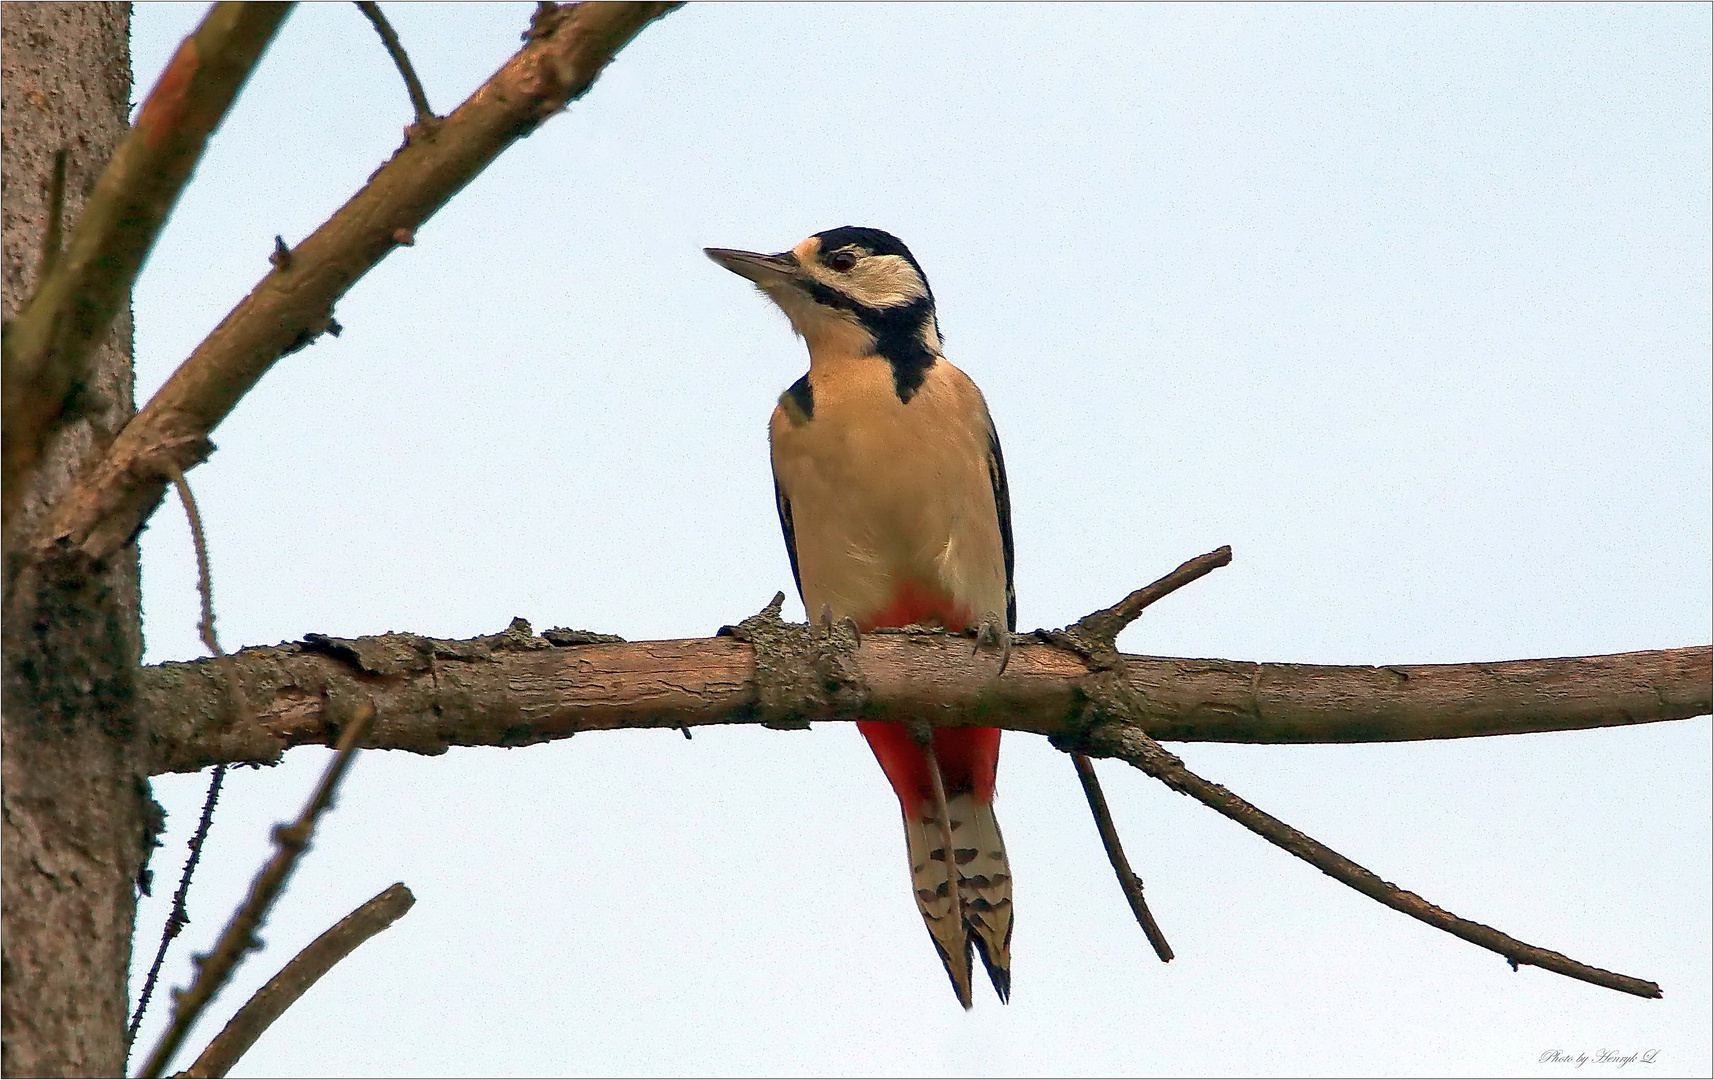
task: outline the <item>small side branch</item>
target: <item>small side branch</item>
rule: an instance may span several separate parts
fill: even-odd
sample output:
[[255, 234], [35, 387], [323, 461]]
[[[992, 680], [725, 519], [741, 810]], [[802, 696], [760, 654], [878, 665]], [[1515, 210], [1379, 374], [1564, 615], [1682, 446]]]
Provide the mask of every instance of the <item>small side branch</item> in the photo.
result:
[[205, 533], [197, 504], [190, 488], [181, 471], [169, 458], [163, 462], [164, 470], [174, 484], [186, 513], [192, 537], [197, 566], [201, 613], [198, 627], [200, 638], [213, 655], [232, 708], [232, 721], [246, 724], [252, 721], [245, 693], [235, 665], [219, 644], [215, 630], [215, 618], [212, 597], [212, 580]]
[[1132, 870], [1124, 852], [1092, 763], [1086, 754], [1075, 752], [1071, 755], [1103, 843], [1116, 876], [1138, 922], [1161, 961], [1170, 962], [1174, 957], [1174, 953], [1157, 924], [1145, 900], [1142, 881]]
[[314, 984], [344, 958], [403, 916], [415, 904], [415, 897], [403, 883], [396, 883], [355, 910], [313, 941], [252, 996], [188, 1069], [177, 1075], [198, 1078], [224, 1077], [264, 1032]]
[[404, 80], [416, 117], [416, 123], [425, 128], [432, 126], [438, 119], [430, 107], [426, 95], [409, 59], [397, 35], [377, 3], [372, 0], [357, 0], [356, 5], [374, 27]]
[[1170, 573], [1150, 584], [1133, 592], [1111, 607], [1086, 615], [1075, 624], [1075, 628], [1110, 643], [1150, 605], [1232, 561], [1232, 549], [1226, 545], [1215, 550], [1187, 561]]
[[189, 990], [175, 994], [173, 1019], [139, 1075], [146, 1077], [161, 1077], [204, 1009], [221, 990], [243, 956], [261, 945], [256, 933], [286, 883], [299, 857], [306, 850], [318, 819], [328, 806], [376, 712], [368, 703], [361, 705], [339, 738], [338, 750], [298, 820], [292, 826], [275, 826], [275, 855], [257, 876], [246, 899], [226, 927], [212, 953], [196, 957], [198, 972]]
[[1189, 771], [1180, 760], [1142, 732], [1123, 724], [1106, 724], [1091, 732], [1084, 746], [1098, 755], [1121, 758], [1179, 793], [1189, 795], [1370, 898], [1448, 933], [1500, 954], [1514, 967], [1532, 965], [1589, 983], [1646, 998], [1661, 998], [1662, 992], [1656, 983], [1589, 966], [1553, 951], [1530, 945], [1493, 928], [1458, 917], [1391, 883], [1256, 807], [1228, 790]]

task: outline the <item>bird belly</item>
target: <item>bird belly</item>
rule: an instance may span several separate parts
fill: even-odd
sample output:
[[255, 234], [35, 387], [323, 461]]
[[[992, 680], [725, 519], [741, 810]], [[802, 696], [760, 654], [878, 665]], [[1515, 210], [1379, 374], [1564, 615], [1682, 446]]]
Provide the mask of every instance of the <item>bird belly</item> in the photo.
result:
[[864, 629], [920, 623], [963, 630], [1005, 613], [1005, 571], [997, 515], [988, 467], [988, 417], [974, 384], [949, 364], [939, 361], [908, 404], [898, 401], [885, 360], [866, 358], [867, 362], [811, 372], [815, 395], [814, 417], [797, 424], [777, 412], [771, 429], [776, 477], [791, 506], [803, 598], [809, 618], [819, 618], [824, 605], [835, 618], [851, 617]]

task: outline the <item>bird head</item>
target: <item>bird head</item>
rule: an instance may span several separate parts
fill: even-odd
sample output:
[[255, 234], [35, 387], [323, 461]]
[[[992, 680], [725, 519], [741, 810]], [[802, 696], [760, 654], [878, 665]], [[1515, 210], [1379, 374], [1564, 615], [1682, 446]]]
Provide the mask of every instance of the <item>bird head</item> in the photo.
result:
[[895, 362], [919, 363], [940, 355], [941, 342], [932, 293], [922, 270], [906, 246], [892, 234], [877, 229], [847, 226], [812, 235], [787, 252], [769, 255], [723, 248], [704, 249], [711, 259], [754, 283], [785, 312], [797, 333], [805, 339], [813, 356], [834, 350], [881, 355]]

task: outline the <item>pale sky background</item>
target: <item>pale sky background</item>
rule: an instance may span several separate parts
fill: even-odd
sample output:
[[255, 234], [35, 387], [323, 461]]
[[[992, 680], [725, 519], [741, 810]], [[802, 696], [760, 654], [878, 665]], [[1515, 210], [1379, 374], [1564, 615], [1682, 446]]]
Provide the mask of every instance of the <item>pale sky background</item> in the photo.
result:
[[[645, 30], [583, 101], [514, 148], [338, 305], [345, 333], [285, 359], [213, 437], [221, 450], [192, 476], [212, 544], [220, 632], [226, 647], [401, 629], [454, 638], [501, 630], [512, 616], [646, 639], [706, 635], [791, 588], [766, 464], [766, 415], [807, 362], [782, 315], [700, 252], [706, 244], [774, 251], [837, 224], [882, 226], [908, 242], [934, 284], [949, 355], [984, 388], [1005, 446], [1015, 511], [1020, 628], [1061, 625], [1223, 542], [1236, 562], [1153, 609], [1120, 640], [1133, 653], [1332, 663], [1460, 662], [1697, 645], [1710, 641], [1710, 9], [1706, 7], [793, 7], [692, 6]], [[191, 1040], [197, 1048], [300, 946], [390, 882], [408, 882], [419, 904], [297, 1003], [241, 1064], [238, 1075], [676, 1074], [1609, 1075], [1614, 1067], [1540, 1064], [1543, 1053], [1659, 1052], [1624, 1076], [1708, 1075], [1710, 1062], [1710, 722], [1702, 719], [1623, 730], [1360, 747], [1174, 746], [1193, 768], [1435, 903], [1539, 945], [1663, 984], [1664, 1001], [1644, 1001], [1524, 968], [1381, 907], [1118, 762], [1100, 765], [1123, 835], [1178, 960], [1155, 961], [1113, 881], [1068, 761], [1039, 738], [1006, 737], [998, 804], [1016, 879], [1015, 996], [960, 1011], [910, 898], [896, 800], [850, 725], [588, 735], [530, 749], [365, 755], [228, 996]], [[345, 201], [398, 144], [410, 107], [384, 50], [353, 6], [298, 9], [219, 133], [136, 289], [138, 393], [144, 400], [262, 274], [276, 232], [295, 244]], [[266, 854], [268, 825], [296, 814], [327, 754], [303, 749], [277, 768], [232, 773], [166, 978], [181, 986]], [[517, 48], [531, 5], [388, 6], [438, 111], [449, 112]], [[142, 539], [148, 660], [198, 657], [193, 559], [181, 512], [169, 502]], [[156, 782], [171, 828], [140, 923], [137, 973], [152, 951], [207, 777]], [[133, 23], [139, 100], [202, 7], [138, 4]]]

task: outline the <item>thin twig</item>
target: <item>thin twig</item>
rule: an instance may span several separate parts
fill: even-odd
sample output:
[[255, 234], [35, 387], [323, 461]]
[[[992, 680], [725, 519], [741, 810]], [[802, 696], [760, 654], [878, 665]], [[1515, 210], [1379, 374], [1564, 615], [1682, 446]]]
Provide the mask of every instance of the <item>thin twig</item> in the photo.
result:
[[68, 152], [64, 147], [55, 152], [53, 168], [50, 179], [47, 215], [40, 266], [36, 281], [41, 282], [50, 274], [60, 254], [62, 243], [65, 189]]
[[166, 954], [171, 943], [189, 922], [186, 904], [189, 887], [210, 827], [214, 810], [228, 766], [223, 764], [214, 767], [201, 816], [189, 844], [189, 852], [156, 953], [144, 982], [137, 1005], [127, 1029], [126, 1040], [127, 1061], [150, 1001]]
[[389, 927], [415, 904], [415, 898], [403, 883], [397, 882], [352, 912], [309, 944], [251, 997], [181, 1076], [199, 1078], [224, 1077], [265, 1031], [318, 980], [360, 945]]
[[1133, 592], [1111, 607], [1086, 615], [1075, 624], [1078, 629], [1094, 634], [1111, 642], [1126, 627], [1137, 618], [1146, 607], [1218, 568], [1228, 565], [1232, 560], [1231, 546], [1223, 546], [1215, 550], [1187, 561], [1170, 573], [1150, 584]]
[[328, 808], [338, 787], [375, 715], [374, 707], [366, 702], [360, 705], [340, 736], [337, 752], [297, 821], [289, 826], [279, 825], [272, 831], [277, 851], [255, 878], [246, 900], [234, 914], [211, 953], [196, 957], [197, 974], [189, 990], [174, 993], [174, 1017], [139, 1075], [158, 1078], [181, 1047], [192, 1025], [222, 988], [243, 956], [262, 944], [256, 935], [272, 904], [283, 889], [299, 857], [306, 850], [320, 815]]
[[425, 93], [410, 61], [395, 31], [380, 9], [379, 4], [368, 0], [356, 0], [356, 5], [374, 26], [405, 82], [419, 125], [430, 126], [438, 119], [430, 107]]
[[[252, 718], [236, 667], [220, 646], [215, 631], [211, 573], [205, 533], [196, 501], [181, 471], [168, 458], [163, 466], [175, 485], [186, 513], [196, 556], [201, 612], [198, 628], [202, 641], [215, 657], [223, 688], [232, 708], [233, 719], [249, 724]], [[215, 766], [199, 823], [190, 842], [190, 852], [152, 964], [127, 1031], [126, 1051], [128, 1056], [148, 1007], [165, 956], [171, 943], [189, 922], [186, 906], [188, 891], [212, 818], [227, 766], [223, 764]]]
[[1189, 795], [1370, 898], [1453, 935], [1502, 955], [1512, 966], [1531, 965], [1589, 983], [1646, 998], [1661, 998], [1661, 988], [1655, 983], [1586, 965], [1553, 951], [1530, 945], [1485, 925], [1460, 918], [1393, 884], [1263, 811], [1228, 790], [1189, 771], [1180, 760], [1142, 732], [1127, 724], [1106, 724], [1091, 732], [1084, 747], [1100, 755], [1121, 758], [1182, 794]]
[[1124, 852], [1092, 763], [1087, 755], [1075, 751], [1071, 757], [1083, 786], [1089, 805], [1116, 876], [1139, 924], [1162, 962], [1171, 962], [1174, 954], [1145, 902], [1142, 880], [1132, 871]]
[[212, 598], [212, 583], [205, 533], [198, 508], [190, 488], [181, 471], [169, 457], [161, 461], [162, 469], [175, 485], [188, 518], [198, 568], [201, 615], [198, 627], [201, 640], [214, 656], [223, 686], [232, 704], [231, 720], [246, 724], [250, 723], [252, 717], [236, 666], [219, 644], [215, 631], [215, 619]]

